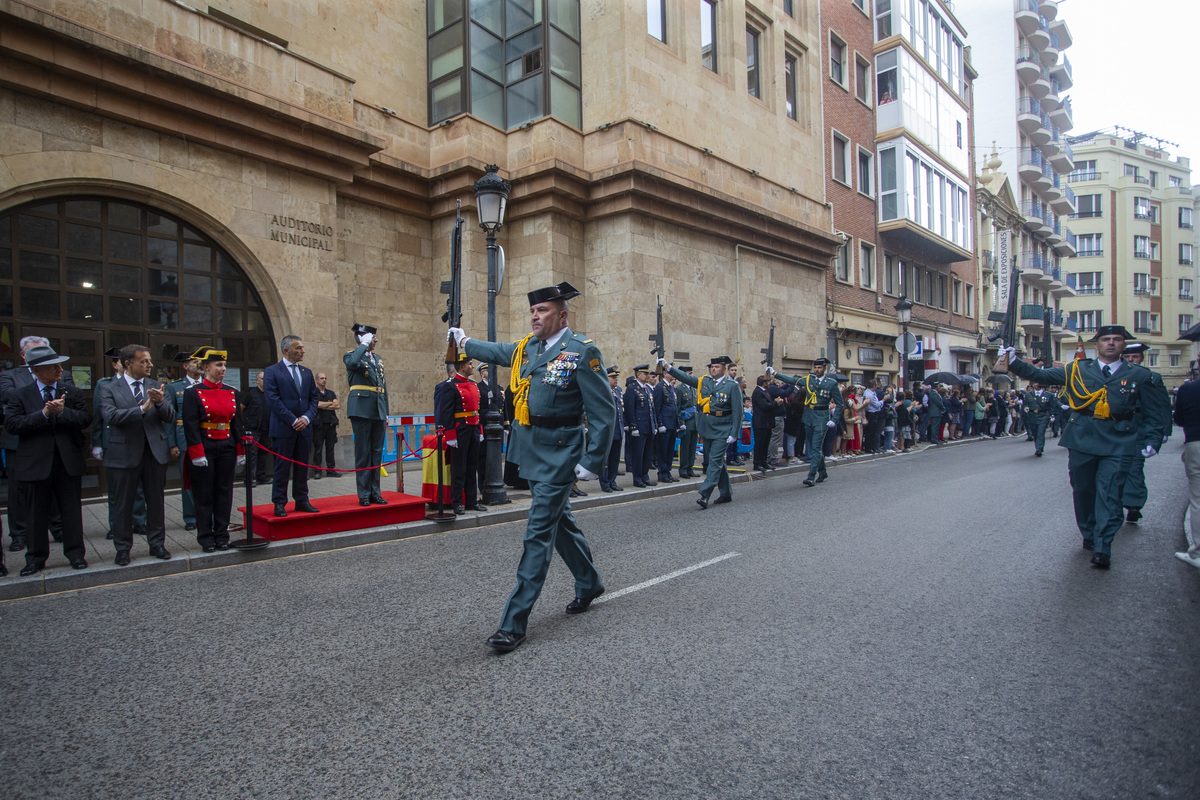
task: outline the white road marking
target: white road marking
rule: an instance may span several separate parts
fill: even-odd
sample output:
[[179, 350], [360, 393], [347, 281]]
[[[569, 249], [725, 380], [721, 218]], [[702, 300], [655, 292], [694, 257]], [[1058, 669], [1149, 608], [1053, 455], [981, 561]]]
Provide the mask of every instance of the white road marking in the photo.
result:
[[597, 604], [613, 600], [626, 595], [667, 581], [683, 575], [740, 555], [740, 553], [731, 552], [698, 564], [683, 568], [667, 574], [611, 593], [607, 593], [593, 602]]

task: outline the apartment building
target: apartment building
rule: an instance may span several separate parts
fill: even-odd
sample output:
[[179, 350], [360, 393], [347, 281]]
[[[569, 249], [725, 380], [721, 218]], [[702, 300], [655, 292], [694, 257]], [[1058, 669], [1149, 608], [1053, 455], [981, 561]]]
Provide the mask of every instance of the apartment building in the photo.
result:
[[1073, 70], [1066, 52], [1074, 40], [1055, 0], [968, 0], [955, 5], [960, 18], [980, 35], [969, 40], [973, 62], [981, 72], [975, 86], [976, 109], [975, 130], [981, 149], [994, 146], [1024, 223], [1011, 233], [1010, 261], [996, 264], [988, 279], [995, 283], [990, 295], [998, 301], [1007, 300], [1009, 269], [1020, 269], [1019, 305], [1021, 340], [1017, 345], [1028, 353], [1049, 354], [1056, 361], [1063, 360], [1063, 341], [1075, 335], [1074, 325], [1062, 304], [1077, 291], [1071, 273], [1063, 269], [1062, 259], [1076, 253], [1076, 235], [1064, 220], [1076, 211], [1075, 195], [1065, 176], [1072, 170], [1072, 151], [1066, 133], [1073, 126], [1071, 102], [1067, 92], [1073, 84]]
[[1162, 374], [1169, 388], [1187, 380], [1193, 347], [1178, 336], [1196, 324], [1196, 206], [1191, 183], [1189, 158], [1170, 155], [1165, 143], [1124, 127], [1073, 137], [1074, 167], [1068, 178], [1078, 197], [1078, 210], [1071, 223], [1076, 229], [1078, 253], [1064, 264], [1075, 279], [1079, 295], [1063, 302], [1084, 338], [1102, 324], [1122, 324], [1150, 347], [1146, 365]]

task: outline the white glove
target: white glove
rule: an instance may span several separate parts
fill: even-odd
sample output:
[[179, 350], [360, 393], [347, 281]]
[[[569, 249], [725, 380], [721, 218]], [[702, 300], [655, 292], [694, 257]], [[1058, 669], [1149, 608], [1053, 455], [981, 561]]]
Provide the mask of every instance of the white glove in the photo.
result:
[[456, 327], [452, 327], [448, 329], [447, 340], [449, 341], [453, 339], [457, 347], [462, 347], [463, 343], [468, 339], [463, 329]]
[[235, 461], [237, 466], [244, 466], [246, 462], [246, 455], [237, 455]]
[[1007, 353], [1008, 359], [1008, 363], [1011, 363], [1017, 359], [1015, 348], [1010, 346], [1008, 347], [1001, 347], [998, 353], [998, 359], [1004, 357]]
[[484, 442], [485, 440], [485, 435], [481, 433], [480, 433], [478, 437], [480, 442]]
[[196, 467], [208, 467], [208, 461], [205, 455], [200, 457], [192, 459], [192, 465]]
[[93, 458], [98, 460], [102, 459], [103, 453], [103, 447], [93, 447], [91, 451]]
[[454, 447], [456, 448], [458, 443], [457, 440], [453, 440], [455, 441], [447, 441], [445, 442], [446, 446], [450, 447]]
[[665, 426], [660, 426], [658, 429], [658, 433], [665, 433], [667, 429], [666, 428]]
[[584, 468], [581, 464], [577, 464], [574, 469], [574, 472], [577, 479], [587, 481], [594, 480], [598, 478], [596, 474]]
[[732, 436], [728, 436], [726, 442], [727, 444], [731, 444], [735, 442], [736, 441], [736, 437]]
[[1148, 445], [1141, 450], [1141, 456], [1144, 458], [1148, 458], [1152, 457], [1157, 454], [1157, 450], [1152, 445]]
[[364, 333], [359, 338], [360, 344], [369, 346], [375, 337], [373, 333]]
[[655, 363], [656, 369], [658, 366], [662, 366], [664, 370], [669, 370], [672, 366], [667, 360], [662, 358], [658, 358]]
[[625, 432], [629, 432], [630, 430], [630, 426], [624, 426], [623, 429]]
[[633, 429], [631, 432], [631, 436], [634, 437], [639, 437], [640, 433], [637, 429]]
[[1067, 404], [1062, 404], [1061, 408], [1064, 410], [1070, 410], [1070, 406]]
[[829, 420], [826, 424], [827, 427], [831, 429], [836, 428], [836, 422], [833, 420]]
[[773, 376], [776, 374], [776, 370], [772, 366], [767, 366], [765, 371], [768, 376]]

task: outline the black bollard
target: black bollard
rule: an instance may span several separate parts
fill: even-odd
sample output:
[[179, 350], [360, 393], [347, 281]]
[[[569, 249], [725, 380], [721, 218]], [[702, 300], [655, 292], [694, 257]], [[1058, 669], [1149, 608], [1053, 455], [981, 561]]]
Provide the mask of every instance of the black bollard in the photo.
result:
[[437, 430], [437, 447], [438, 485], [437, 489], [438, 497], [438, 509], [436, 513], [426, 515], [426, 519], [432, 521], [454, 521], [457, 517], [452, 513], [446, 513], [444, 500], [445, 496], [443, 487], [444, 481], [444, 459], [443, 455], [444, 443], [444, 431], [440, 426]]
[[253, 477], [255, 473], [255, 463], [257, 455], [257, 449], [256, 444], [252, 436], [244, 436], [243, 441], [246, 454], [246, 462], [244, 470], [244, 476], [246, 492], [245, 539], [231, 540], [230, 547], [239, 550], [249, 550], [258, 549], [268, 546], [270, 542], [264, 538], [253, 536]]

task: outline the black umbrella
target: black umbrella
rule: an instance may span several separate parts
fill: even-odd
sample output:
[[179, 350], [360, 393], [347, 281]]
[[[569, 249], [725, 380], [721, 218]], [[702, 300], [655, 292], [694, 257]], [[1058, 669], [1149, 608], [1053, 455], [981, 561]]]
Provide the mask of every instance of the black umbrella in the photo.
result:
[[959, 385], [961, 381], [958, 376], [950, 372], [942, 371], [923, 377], [922, 382], [928, 385], [932, 385], [940, 383], [951, 385]]
[[978, 383], [981, 379], [981, 375], [974, 373], [967, 373], [959, 376], [959, 381], [963, 386], [971, 383]]
[[994, 383], [1007, 382], [1011, 383], [1013, 379], [1010, 375], [1001, 373], [995, 373], [989, 376], [984, 380]]
[[1191, 327], [1185, 332], [1180, 335], [1179, 339], [1193, 341], [1193, 342], [1200, 341], [1200, 322]]
[[846, 375], [841, 373], [835, 373], [834, 377], [836, 382], [848, 382], [850, 378]]

